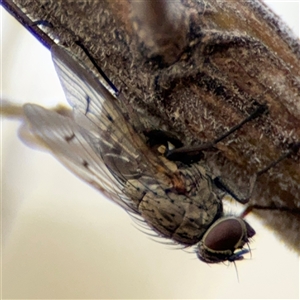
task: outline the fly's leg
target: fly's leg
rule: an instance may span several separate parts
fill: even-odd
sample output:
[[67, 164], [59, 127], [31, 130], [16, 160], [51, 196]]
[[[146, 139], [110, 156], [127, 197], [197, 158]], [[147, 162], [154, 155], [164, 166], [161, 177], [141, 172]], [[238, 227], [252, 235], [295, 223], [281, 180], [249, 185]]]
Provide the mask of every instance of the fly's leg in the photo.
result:
[[[227, 182], [225, 178], [220, 177], [216, 177], [214, 180], [215, 185], [220, 189], [227, 193], [240, 203], [244, 204], [248, 203], [252, 195], [255, 185], [257, 178], [262, 175], [285, 159], [298, 152], [300, 148], [300, 142], [295, 144], [288, 151], [282, 155], [276, 160], [271, 163], [267, 166], [252, 176], [250, 180], [250, 186], [247, 195], [245, 196], [240, 195], [239, 192], [234, 189], [229, 182]], [[270, 207], [265, 207], [258, 205], [251, 205], [249, 206], [248, 206], [243, 214], [243, 216], [247, 215], [251, 210], [256, 209], [279, 209], [275, 207], [274, 208]]]
[[251, 177], [249, 187], [247, 192], [246, 195], [239, 192], [241, 191], [231, 184], [233, 183], [227, 180], [227, 179], [220, 176], [216, 177], [213, 181], [216, 187], [225, 192], [235, 199], [237, 201], [242, 204], [244, 204], [248, 203], [250, 199], [254, 189], [257, 178], [257, 174], [255, 174], [255, 175]]
[[185, 164], [191, 164], [197, 162], [203, 158], [203, 151], [208, 150], [213, 150], [215, 145], [219, 142], [223, 140], [236, 131], [240, 129], [244, 125], [260, 116], [268, 110], [267, 105], [259, 105], [258, 108], [240, 123], [233, 127], [228, 131], [221, 136], [211, 142], [205, 143], [201, 145], [193, 146], [183, 146], [182, 142], [176, 138], [173, 134], [168, 132], [159, 130], [155, 130], [145, 131], [144, 134], [148, 139], [148, 145], [152, 148], [163, 145], [165, 148], [164, 154], [166, 158], [172, 161], [179, 161]]
[[[297, 153], [300, 149], [300, 142], [293, 144], [292, 146], [289, 151], [288, 151], [282, 155], [275, 161], [270, 164], [263, 169], [256, 173], [255, 178], [257, 178], [272, 168], [285, 159], [290, 157], [292, 155], [297, 154]], [[254, 204], [248, 206], [241, 215], [242, 219], [254, 209], [265, 210], [273, 210], [288, 211], [290, 212], [294, 210], [289, 209], [291, 208], [285, 207], [267, 206], [263, 206], [258, 204]], [[251, 195], [253, 190], [252, 188]]]
[[239, 217], [243, 218], [245, 217], [254, 210], [266, 210], [271, 211], [269, 210], [280, 211], [284, 211], [292, 213], [300, 214], [299, 211], [295, 211], [295, 210], [288, 207], [284, 207], [270, 206], [264, 206], [256, 204], [252, 205], [250, 205], [246, 207], [246, 208]]
[[92, 63], [99, 73], [107, 83], [113, 91], [113, 92], [117, 97], [120, 93], [120, 92], [115, 86], [104, 72], [99, 66], [92, 55], [91, 55], [89, 51], [85, 46], [80, 40], [75, 40], [75, 44], [79, 46], [89, 59]]
[[212, 149], [218, 143], [223, 140], [236, 131], [240, 129], [247, 123], [255, 119], [265, 113], [268, 109], [266, 105], [259, 105], [258, 108], [240, 123], [233, 127], [223, 135], [211, 142], [196, 146], [185, 147], [177, 148], [170, 150], [165, 154], [166, 158], [173, 161], [182, 161], [180, 162], [190, 161], [191, 164], [199, 160], [199, 153], [206, 150]]
[[46, 27], [53, 28], [53, 26], [49, 21], [45, 20], [37, 20], [39, 21], [34, 21], [29, 24], [31, 26], [36, 26], [41, 25]]
[[[74, 41], [76, 45], [78, 45], [85, 54], [87, 56], [94, 66], [99, 73], [107, 83], [110, 87], [115, 95], [118, 96], [120, 92], [111, 81], [104, 72], [99, 66], [92, 55], [89, 52], [89, 51], [77, 36], [76, 37]], [[46, 20], [39, 20], [30, 23], [30, 26], [34, 27], [35, 26], [41, 25], [46, 27], [53, 28], [53, 24]]]
[[280, 156], [277, 160], [273, 162], [269, 165], [263, 169], [261, 170], [257, 173], [257, 177], [265, 173], [270, 169], [272, 168], [280, 162], [285, 159], [298, 152], [300, 148], [300, 142], [293, 144], [289, 150], [284, 154]]

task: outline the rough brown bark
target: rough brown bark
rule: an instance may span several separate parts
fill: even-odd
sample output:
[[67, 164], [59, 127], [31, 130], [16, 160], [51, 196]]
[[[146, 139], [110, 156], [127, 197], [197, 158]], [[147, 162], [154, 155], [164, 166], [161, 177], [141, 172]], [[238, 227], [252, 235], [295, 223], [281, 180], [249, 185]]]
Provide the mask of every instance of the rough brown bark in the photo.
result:
[[[187, 145], [193, 145], [212, 140], [247, 116], [253, 109], [254, 103], [266, 103], [270, 109], [268, 114], [250, 124], [218, 145], [219, 152], [207, 152], [205, 158], [208, 164], [218, 167], [219, 171], [240, 187], [246, 184], [250, 176], [280, 156], [294, 142], [300, 141], [300, 63], [300, 43], [270, 10], [259, 1], [194, 1], [184, 0], [178, 1], [178, 12], [168, 16], [166, 30], [161, 32], [153, 27], [150, 22], [144, 25], [146, 19], [141, 14], [144, 8], [131, 7], [127, 1], [56, 1], [3, 1], [4, 7], [11, 11], [49, 48], [54, 41], [69, 47], [75, 54], [81, 51], [74, 41], [80, 41], [89, 51], [116, 87], [124, 94], [134, 109], [139, 109], [140, 118], [146, 127], [165, 129], [174, 133]], [[268, 210], [253, 210], [256, 214], [290, 246], [299, 252], [300, 246], [300, 173], [299, 155], [295, 155], [260, 177], [250, 203], [272, 208]], [[175, 30], [176, 39], [165, 37], [168, 30]], [[43, 20], [44, 25], [35, 26], [32, 22]], [[180, 26], [170, 27], [177, 19]], [[140, 29], [149, 28], [143, 34]], [[153, 33], [153, 42], [148, 38]]]

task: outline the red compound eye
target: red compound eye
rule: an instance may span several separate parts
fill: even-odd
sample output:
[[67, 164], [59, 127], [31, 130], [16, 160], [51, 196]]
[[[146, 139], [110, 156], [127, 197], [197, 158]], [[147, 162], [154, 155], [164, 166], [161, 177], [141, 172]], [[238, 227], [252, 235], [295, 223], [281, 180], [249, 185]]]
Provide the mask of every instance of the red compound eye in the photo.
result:
[[225, 217], [216, 221], [208, 230], [202, 239], [198, 246], [197, 252], [199, 259], [205, 262], [210, 263], [215, 263], [225, 261], [227, 260], [232, 261], [242, 259], [242, 255], [249, 251], [241, 251], [237, 253], [239, 254], [234, 254], [235, 250], [244, 248], [243, 247], [255, 233], [254, 229], [245, 221], [241, 218], [235, 217]]
[[205, 246], [215, 251], [230, 250], [234, 249], [234, 247], [239, 241], [243, 235], [243, 229], [240, 222], [236, 219], [224, 219], [213, 227], [208, 233], [205, 238]]

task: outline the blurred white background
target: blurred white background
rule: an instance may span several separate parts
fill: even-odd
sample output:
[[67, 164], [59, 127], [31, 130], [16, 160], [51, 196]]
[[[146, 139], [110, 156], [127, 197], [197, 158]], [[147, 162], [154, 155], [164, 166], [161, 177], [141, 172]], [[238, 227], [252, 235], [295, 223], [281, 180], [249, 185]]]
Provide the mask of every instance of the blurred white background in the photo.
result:
[[[257, 232], [252, 245], [252, 257], [237, 263], [239, 283], [234, 265], [207, 265], [197, 260], [196, 256], [155, 242], [135, 228], [131, 219], [125, 212], [75, 177], [49, 155], [26, 147], [17, 137], [18, 121], [2, 120], [2, 251], [2, 298], [34, 298], [38, 299], [65, 298], [164, 298], [173, 299], [178, 298], [251, 299], [299, 299], [299, 260], [296, 254], [292, 252], [256, 220], [251, 216], [247, 219]], [[48, 106], [61, 102], [66, 103], [48, 51], [10, 16], [1, 7], [2, 37], [2, 86], [3, 96], [20, 103], [33, 102]], [[293, 30], [299, 37], [300, 1], [269, 1], [270, 5], [287, 21]]]

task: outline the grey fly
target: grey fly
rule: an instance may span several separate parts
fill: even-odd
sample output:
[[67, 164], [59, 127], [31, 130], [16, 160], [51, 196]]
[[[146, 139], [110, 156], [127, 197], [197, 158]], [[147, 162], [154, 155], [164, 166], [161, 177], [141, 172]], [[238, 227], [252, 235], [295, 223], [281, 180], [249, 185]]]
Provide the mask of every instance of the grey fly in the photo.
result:
[[[215, 183], [212, 176], [198, 157], [194, 163], [186, 163], [170, 157], [175, 154], [181, 154], [170, 147], [171, 141], [166, 135], [167, 143], [150, 147], [146, 136], [138, 132], [127, 120], [124, 113], [119, 107], [121, 96], [110, 93], [79, 59], [60, 46], [53, 46], [51, 50], [55, 66], [68, 101], [73, 108], [72, 116], [58, 111], [49, 110], [35, 104], [25, 104], [24, 109], [29, 132], [49, 149], [55, 157], [74, 173], [140, 220], [144, 222], [161, 237], [170, 239], [176, 244], [187, 246], [196, 246], [196, 253], [200, 260], [209, 263], [240, 260], [248, 250], [244, 247], [255, 232], [241, 216], [224, 216], [222, 202], [224, 190]], [[192, 148], [191, 152], [199, 152]]]

